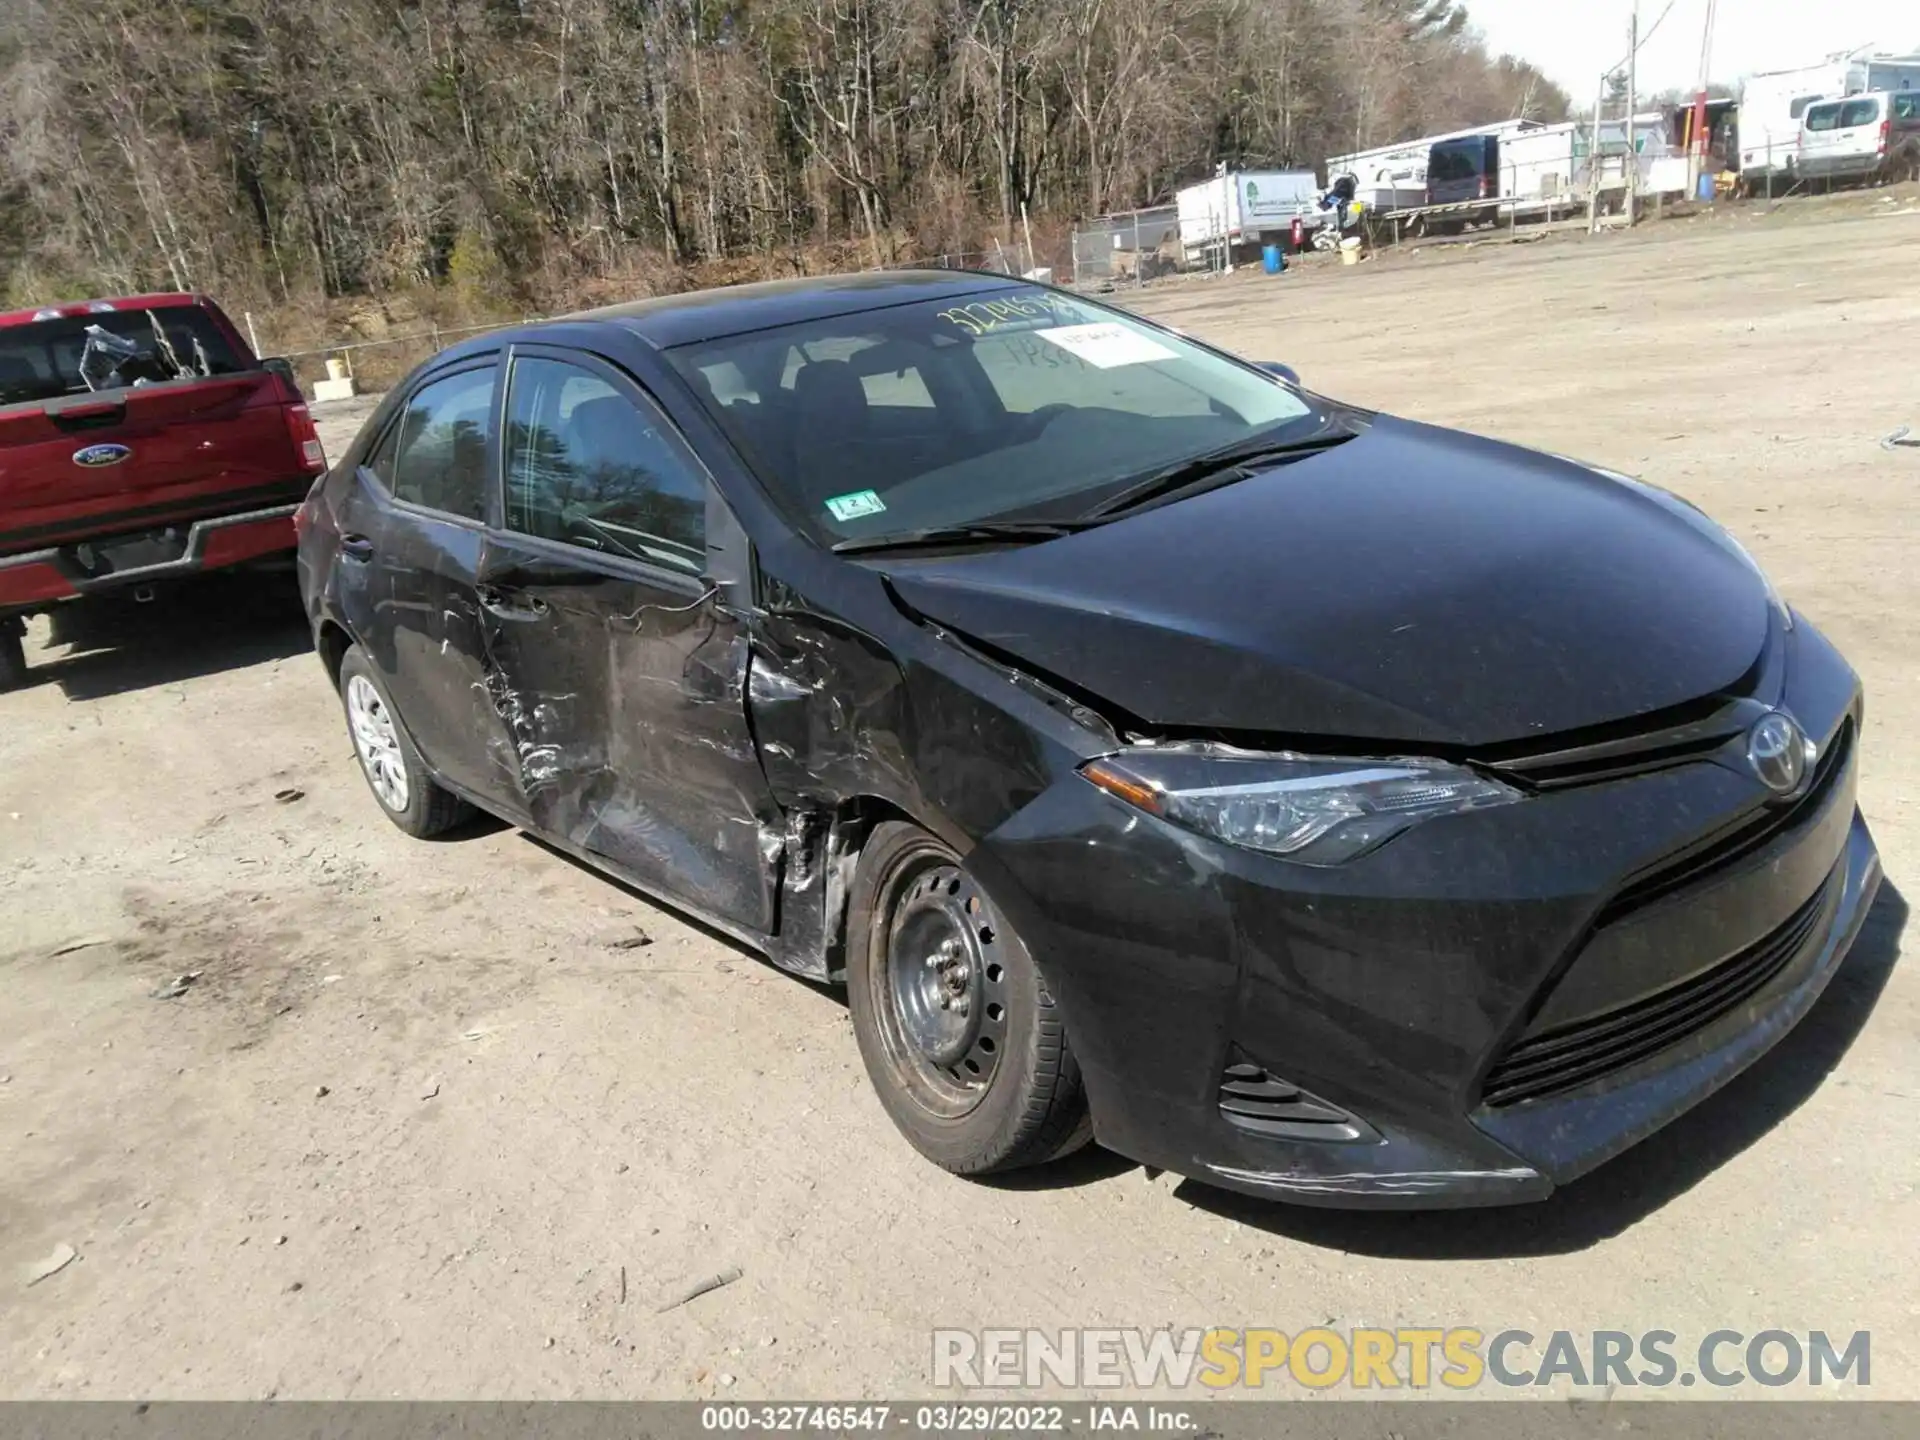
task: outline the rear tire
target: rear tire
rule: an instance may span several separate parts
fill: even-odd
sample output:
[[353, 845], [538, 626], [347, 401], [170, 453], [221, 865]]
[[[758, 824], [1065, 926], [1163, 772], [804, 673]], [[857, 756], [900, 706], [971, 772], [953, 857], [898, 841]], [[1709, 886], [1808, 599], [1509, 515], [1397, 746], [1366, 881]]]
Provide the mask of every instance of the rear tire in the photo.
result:
[[979, 1176], [1038, 1164], [1076, 1150], [1092, 1137], [1080, 1072], [1047, 984], [1017, 932], [947, 846], [915, 825], [891, 821], [876, 827], [862, 854], [851, 892], [848, 922], [848, 986], [853, 1025], [868, 1075], [895, 1124], [923, 1156], [957, 1175]]
[[24, 648], [24, 632], [19, 620], [0, 620], [0, 693], [16, 689], [26, 684], [27, 670]]
[[423, 840], [444, 832], [471, 816], [472, 807], [433, 780], [379, 678], [359, 645], [349, 647], [340, 666], [339, 683], [349, 731], [364, 779], [388, 818], [405, 833]]

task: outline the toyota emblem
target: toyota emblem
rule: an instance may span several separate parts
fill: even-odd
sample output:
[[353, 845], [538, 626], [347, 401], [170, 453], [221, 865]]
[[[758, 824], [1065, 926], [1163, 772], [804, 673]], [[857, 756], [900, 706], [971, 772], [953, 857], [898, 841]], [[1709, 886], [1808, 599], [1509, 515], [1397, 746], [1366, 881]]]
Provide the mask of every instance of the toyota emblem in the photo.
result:
[[1787, 795], [1797, 790], [1806, 777], [1813, 747], [1796, 722], [1786, 714], [1776, 711], [1765, 716], [1754, 725], [1748, 736], [1747, 758], [1750, 769], [1759, 781], [1776, 794]]

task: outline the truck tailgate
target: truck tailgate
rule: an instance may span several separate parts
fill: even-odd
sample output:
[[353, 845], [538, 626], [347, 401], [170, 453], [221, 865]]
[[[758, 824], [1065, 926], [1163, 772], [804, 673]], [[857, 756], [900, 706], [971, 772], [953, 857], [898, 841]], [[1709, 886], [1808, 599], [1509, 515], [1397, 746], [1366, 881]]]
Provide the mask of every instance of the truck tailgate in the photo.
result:
[[266, 370], [251, 370], [0, 407], [0, 554], [40, 548], [67, 541], [298, 501], [311, 483], [288, 423], [278, 380]]

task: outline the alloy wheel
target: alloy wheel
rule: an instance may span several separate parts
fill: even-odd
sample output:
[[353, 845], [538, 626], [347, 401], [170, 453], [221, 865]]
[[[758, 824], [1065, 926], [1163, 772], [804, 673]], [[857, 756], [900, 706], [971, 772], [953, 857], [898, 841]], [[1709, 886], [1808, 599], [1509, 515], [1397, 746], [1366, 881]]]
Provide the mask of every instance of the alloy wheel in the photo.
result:
[[383, 805], [395, 813], [405, 812], [409, 802], [410, 791], [397, 728], [391, 713], [378, 691], [364, 675], [355, 674], [348, 680], [347, 707], [349, 722], [357, 753], [370, 784]]

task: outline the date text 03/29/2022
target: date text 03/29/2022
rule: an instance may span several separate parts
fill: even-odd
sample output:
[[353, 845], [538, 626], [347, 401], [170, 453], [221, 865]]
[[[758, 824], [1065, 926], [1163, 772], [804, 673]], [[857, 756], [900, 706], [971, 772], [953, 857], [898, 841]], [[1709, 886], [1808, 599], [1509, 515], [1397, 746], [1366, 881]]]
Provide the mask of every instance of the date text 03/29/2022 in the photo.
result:
[[1142, 1403], [1099, 1403], [1076, 1405], [954, 1402], [912, 1405], [856, 1404], [712, 1404], [701, 1407], [701, 1429], [724, 1433], [761, 1433], [841, 1434], [898, 1431], [929, 1434], [990, 1433], [1134, 1432], [1188, 1434], [1194, 1427], [1193, 1415], [1177, 1406]]

